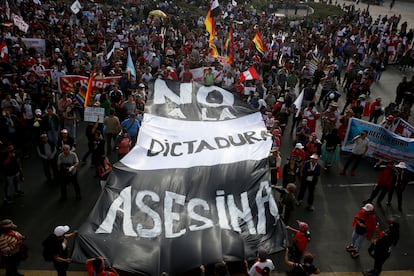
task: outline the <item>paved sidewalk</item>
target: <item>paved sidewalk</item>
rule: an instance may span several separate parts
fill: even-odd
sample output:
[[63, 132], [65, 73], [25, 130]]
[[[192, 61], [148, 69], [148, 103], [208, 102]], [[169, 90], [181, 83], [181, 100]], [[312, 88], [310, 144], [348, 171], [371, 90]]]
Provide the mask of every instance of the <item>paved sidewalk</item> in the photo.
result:
[[[391, 17], [393, 14], [397, 15], [401, 14], [402, 18], [401, 17], [400, 25], [407, 20], [408, 26], [407, 30], [414, 27], [414, 1], [405, 1], [403, 2], [396, 0], [394, 6], [390, 11], [390, 4], [391, 0], [385, 0], [383, 6], [375, 5], [369, 5], [369, 11], [371, 15], [374, 19], [378, 17], [378, 15]], [[352, 5], [355, 1], [343, 0], [333, 0], [333, 3], [337, 2], [341, 7], [343, 4], [348, 5]], [[369, 4], [360, 2], [359, 4], [355, 4], [356, 8], [362, 10], [367, 8]]]

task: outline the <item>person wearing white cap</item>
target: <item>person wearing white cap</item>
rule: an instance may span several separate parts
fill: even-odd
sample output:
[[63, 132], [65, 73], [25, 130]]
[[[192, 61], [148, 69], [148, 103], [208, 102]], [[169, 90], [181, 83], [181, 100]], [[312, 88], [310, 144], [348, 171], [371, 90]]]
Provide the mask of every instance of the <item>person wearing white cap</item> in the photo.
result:
[[68, 225], [61, 226], [55, 226], [53, 233], [48, 236], [42, 243], [43, 247], [43, 256], [45, 260], [53, 262], [55, 268], [58, 276], [67, 276], [66, 272], [72, 260], [69, 256], [68, 239], [78, 234], [76, 230], [70, 233], [69, 234], [70, 228]]
[[321, 166], [318, 162], [319, 156], [315, 153], [310, 156], [310, 160], [307, 160], [304, 164], [302, 168], [302, 179], [298, 196], [298, 203], [300, 204], [304, 197], [306, 190], [308, 190], [308, 194], [307, 203], [308, 204], [307, 209], [309, 211], [314, 211], [313, 203], [314, 201], [314, 193], [317, 182], [321, 172]]
[[392, 197], [395, 189], [395, 191], [397, 196], [398, 208], [399, 211], [402, 212], [402, 194], [406, 187], [407, 187], [409, 179], [410, 179], [410, 173], [407, 169], [407, 166], [405, 162], [399, 162], [395, 167], [395, 171], [394, 184], [389, 192], [388, 197], [388, 201], [387, 206], [391, 206]]
[[365, 238], [369, 241], [373, 238], [377, 225], [377, 220], [374, 211], [374, 207], [371, 203], [367, 203], [362, 207], [354, 217], [352, 225], [353, 231], [351, 239], [351, 243], [346, 247], [346, 251], [350, 253], [352, 258], [358, 258], [361, 247]]

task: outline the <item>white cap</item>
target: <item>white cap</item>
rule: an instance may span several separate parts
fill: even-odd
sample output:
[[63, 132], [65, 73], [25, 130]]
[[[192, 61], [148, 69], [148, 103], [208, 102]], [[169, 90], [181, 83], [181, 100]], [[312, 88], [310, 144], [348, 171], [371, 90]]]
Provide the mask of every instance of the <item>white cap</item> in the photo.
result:
[[372, 204], [368, 203], [366, 204], [361, 208], [364, 210], [368, 212], [370, 212], [374, 211], [374, 206]]
[[67, 225], [63, 226], [58, 226], [54, 229], [54, 233], [57, 237], [61, 237], [62, 236], [70, 230], [70, 227]]
[[55, 48], [55, 53], [60, 53], [60, 49], [59, 48]]
[[406, 169], [407, 167], [405, 163], [406, 162], [400, 162], [396, 165], [394, 166], [398, 168]]

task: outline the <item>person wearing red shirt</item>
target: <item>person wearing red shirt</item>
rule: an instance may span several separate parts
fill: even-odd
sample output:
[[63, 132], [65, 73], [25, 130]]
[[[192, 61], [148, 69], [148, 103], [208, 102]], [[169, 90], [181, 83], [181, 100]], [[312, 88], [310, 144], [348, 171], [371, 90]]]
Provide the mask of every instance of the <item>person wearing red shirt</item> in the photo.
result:
[[105, 259], [102, 257], [98, 257], [96, 258], [88, 259], [86, 262], [86, 269], [89, 275], [92, 276], [119, 276], [118, 272], [112, 267], [111, 267], [107, 270], [105, 270]]
[[388, 161], [384, 167], [380, 170], [378, 178], [377, 183], [375, 187], [372, 191], [369, 198], [365, 201], [364, 200], [365, 205], [367, 203], [372, 203], [372, 202], [376, 197], [379, 193], [381, 193], [380, 194], [377, 200], [377, 204], [381, 207], [381, 202], [384, 198], [386, 194], [390, 191], [393, 183], [394, 175], [394, 162], [392, 161]]
[[304, 147], [301, 143], [297, 143], [295, 146], [295, 148], [291, 151], [290, 156], [290, 158], [292, 158], [296, 160], [297, 165], [300, 170], [306, 158], [306, 152], [304, 151]]
[[286, 229], [291, 231], [294, 232], [293, 239], [293, 245], [290, 251], [290, 255], [292, 260], [295, 262], [300, 262], [310, 240], [310, 236], [309, 225], [305, 222], [297, 220], [298, 225], [300, 229], [296, 229], [290, 226], [287, 226]]
[[355, 259], [360, 256], [359, 252], [362, 246], [364, 239], [371, 240], [374, 234], [376, 229], [377, 223], [376, 217], [374, 211], [374, 207], [371, 203], [367, 203], [361, 208], [355, 216], [353, 220], [352, 226], [354, 229], [352, 235], [352, 239], [351, 244], [346, 247], [346, 251], [351, 252], [351, 257]]

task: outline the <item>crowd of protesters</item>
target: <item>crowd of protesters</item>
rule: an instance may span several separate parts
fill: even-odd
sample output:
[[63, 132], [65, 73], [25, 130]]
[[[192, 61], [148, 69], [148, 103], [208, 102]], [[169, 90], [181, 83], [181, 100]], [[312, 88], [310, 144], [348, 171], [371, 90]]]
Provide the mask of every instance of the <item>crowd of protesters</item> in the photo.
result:
[[[9, 190], [14, 186], [16, 197], [23, 193], [18, 184], [19, 178], [24, 178], [21, 163], [14, 157], [15, 149], [19, 150], [22, 158], [32, 158], [30, 148], [35, 147], [42, 162], [45, 176], [50, 181], [60, 174], [65, 180], [61, 199], [66, 200], [66, 183], [70, 182], [76, 187], [76, 199], [82, 199], [75, 169], [92, 155], [92, 163], [103, 186], [112, 167], [109, 157], [116, 150], [118, 158], [122, 158], [136, 142], [146, 98], [148, 83], [157, 78], [188, 82], [193, 80], [191, 69], [208, 67], [203, 79], [206, 85], [214, 84], [227, 89], [261, 112], [267, 129], [274, 135], [272, 184], [276, 186], [280, 177], [290, 201], [284, 220], [287, 225], [293, 206], [296, 186], [300, 186], [298, 206], [308, 191], [308, 210], [313, 211], [314, 190], [320, 173], [339, 163], [340, 146], [351, 117], [361, 118], [385, 126], [398, 118], [409, 119], [414, 101], [414, 78], [403, 77], [395, 92], [395, 101], [386, 104], [371, 90], [372, 84], [381, 81], [381, 74], [391, 64], [400, 64], [400, 70], [408, 70], [413, 64], [411, 45], [414, 33], [399, 15], [370, 17], [369, 9], [357, 10], [354, 5], [343, 6], [344, 16], [335, 16], [314, 20], [308, 18], [288, 20], [267, 12], [259, 12], [249, 4], [221, 3], [221, 16], [217, 17], [215, 44], [219, 53], [224, 53], [227, 35], [232, 27], [234, 54], [232, 64], [222, 64], [210, 55], [203, 17], [184, 11], [173, 2], [149, 2], [129, 1], [108, 6], [97, 3], [82, 3], [82, 10], [76, 14], [70, 10], [70, 3], [60, 1], [11, 1], [1, 9], [20, 15], [29, 26], [27, 33], [10, 24], [6, 12], [1, 15], [1, 36], [8, 49], [7, 57], [2, 54], [0, 93], [1, 104], [0, 125], [0, 141], [9, 157], [2, 161], [6, 176], [6, 203], [14, 200]], [[83, 107], [74, 93], [60, 93], [58, 85], [60, 76], [76, 74], [89, 77], [92, 71], [98, 76], [120, 76], [119, 80], [97, 91], [91, 102], [105, 109], [104, 123], [93, 122], [86, 125], [87, 151], [80, 159], [77, 155], [78, 129], [83, 119]], [[283, 163], [279, 152], [282, 136], [290, 134], [295, 137], [294, 147], [289, 155], [287, 164]], [[46, 41], [43, 53], [27, 47], [21, 38], [40, 38]], [[239, 74], [253, 66], [261, 76], [258, 80], [240, 82]], [[259, 29], [267, 50], [263, 54], [258, 53], [251, 39]], [[131, 52], [136, 72], [135, 78], [131, 78], [126, 70], [128, 50]], [[188, 1], [187, 4], [208, 9], [210, 4], [205, 1]], [[149, 13], [156, 9], [162, 9], [167, 15]], [[299, 102], [295, 101], [301, 91], [304, 99]], [[339, 107], [339, 97], [344, 98], [345, 105]], [[398, 195], [400, 211], [401, 207], [401, 191]], [[50, 75], [42, 73], [50, 68]], [[320, 160], [324, 160], [324, 166], [319, 165]], [[340, 172], [345, 173], [347, 166]]]

